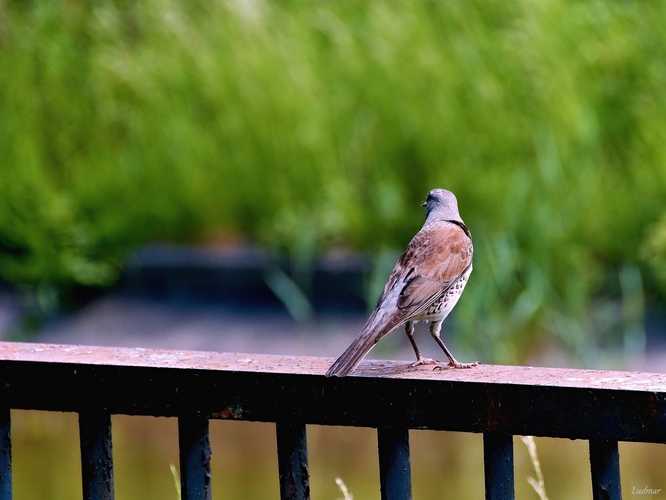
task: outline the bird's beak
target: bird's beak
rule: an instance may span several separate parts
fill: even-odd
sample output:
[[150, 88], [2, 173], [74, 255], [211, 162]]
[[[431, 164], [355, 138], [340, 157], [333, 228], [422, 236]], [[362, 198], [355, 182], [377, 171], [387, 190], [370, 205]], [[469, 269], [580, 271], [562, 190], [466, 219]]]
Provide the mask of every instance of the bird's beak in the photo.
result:
[[424, 206], [424, 208], [427, 204], [426, 200], [425, 202], [424, 200], [421, 204], [421, 206]]

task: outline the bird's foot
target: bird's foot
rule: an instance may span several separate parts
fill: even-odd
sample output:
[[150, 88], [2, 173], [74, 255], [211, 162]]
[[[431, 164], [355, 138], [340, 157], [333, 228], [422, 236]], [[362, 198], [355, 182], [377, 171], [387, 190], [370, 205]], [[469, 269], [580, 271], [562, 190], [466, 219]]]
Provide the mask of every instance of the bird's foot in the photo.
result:
[[451, 360], [448, 364], [444, 365], [438, 365], [433, 368], [433, 370], [454, 369], [468, 369], [479, 365], [479, 362], [462, 363], [455, 360]]
[[415, 362], [410, 365], [411, 367], [415, 367], [425, 365], [438, 365], [440, 362], [437, 360], [429, 358], [419, 357], [416, 362]]

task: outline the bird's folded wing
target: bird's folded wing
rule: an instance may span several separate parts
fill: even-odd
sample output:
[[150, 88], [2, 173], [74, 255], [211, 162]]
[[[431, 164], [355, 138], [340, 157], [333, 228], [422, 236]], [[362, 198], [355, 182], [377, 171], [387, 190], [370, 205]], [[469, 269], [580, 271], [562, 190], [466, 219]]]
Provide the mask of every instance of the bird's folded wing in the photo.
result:
[[423, 276], [417, 275], [401, 291], [397, 306], [401, 309], [410, 309], [415, 308], [419, 309], [428, 307], [436, 300], [441, 297], [444, 286], [440, 281], [427, 278]]
[[[424, 310], [445, 293], [456, 283], [467, 270], [471, 264], [472, 258], [472, 246], [471, 241], [462, 229], [454, 224], [447, 224], [443, 226], [436, 226], [431, 230], [422, 230], [412, 241], [401, 258], [396, 268], [406, 264], [409, 265], [408, 280], [401, 291], [398, 303], [399, 309], [410, 310], [411, 314], [416, 314]], [[420, 248], [420, 252], [410, 251], [411, 248]]]

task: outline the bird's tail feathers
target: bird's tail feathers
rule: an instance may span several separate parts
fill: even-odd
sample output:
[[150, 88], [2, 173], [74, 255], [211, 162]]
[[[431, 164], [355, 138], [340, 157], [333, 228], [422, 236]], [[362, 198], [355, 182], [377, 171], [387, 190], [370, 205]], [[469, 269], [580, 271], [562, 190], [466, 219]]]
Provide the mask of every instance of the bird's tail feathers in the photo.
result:
[[395, 328], [396, 324], [381, 324], [377, 325], [377, 319], [374, 313], [368, 320], [359, 335], [331, 366], [325, 374], [326, 378], [331, 376], [343, 377], [352, 372], [375, 345], [383, 337]]

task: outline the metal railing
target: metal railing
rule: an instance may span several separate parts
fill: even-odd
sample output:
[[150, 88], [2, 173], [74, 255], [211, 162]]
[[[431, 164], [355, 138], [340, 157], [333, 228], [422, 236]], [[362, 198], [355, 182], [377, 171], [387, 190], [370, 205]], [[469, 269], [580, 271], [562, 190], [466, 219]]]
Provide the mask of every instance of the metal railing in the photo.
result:
[[332, 359], [143, 349], [111, 348], [0, 342], [0, 500], [12, 498], [10, 409], [79, 412], [83, 492], [84, 499], [112, 499], [114, 494], [111, 430], [111, 414], [178, 417], [182, 499], [211, 499], [209, 419], [233, 419], [276, 423], [281, 499], [304, 499], [310, 497], [306, 434], [306, 424], [359, 426], [377, 428], [381, 494], [382, 499], [412, 498], [408, 429], [426, 429], [483, 433], [486, 499], [514, 499], [513, 435], [528, 435], [589, 440], [593, 498], [621, 499], [618, 441], [666, 443], [666, 374], [482, 365], [469, 370], [434, 370], [430, 367], [411, 368], [406, 361], [365, 361], [351, 377], [326, 379], [323, 375]]

